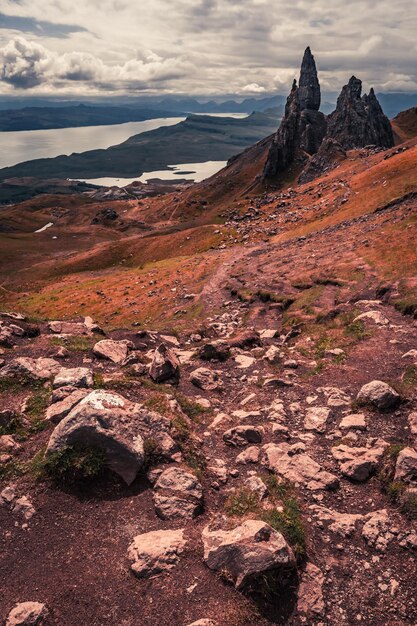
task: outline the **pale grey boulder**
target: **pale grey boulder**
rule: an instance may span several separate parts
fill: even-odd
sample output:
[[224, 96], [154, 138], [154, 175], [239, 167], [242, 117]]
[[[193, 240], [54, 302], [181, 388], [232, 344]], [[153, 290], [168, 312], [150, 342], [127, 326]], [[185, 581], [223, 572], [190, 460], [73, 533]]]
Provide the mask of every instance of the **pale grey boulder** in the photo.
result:
[[0, 370], [0, 378], [7, 378], [11, 377], [22, 378], [27, 378], [35, 380], [48, 380], [58, 373], [62, 366], [60, 363], [53, 359], [42, 357], [38, 358], [22, 357], [16, 357]]
[[93, 351], [94, 355], [98, 357], [103, 359], [112, 361], [114, 363], [119, 364], [123, 362], [126, 358], [128, 354], [128, 346], [126, 342], [122, 341], [117, 341], [109, 339], [104, 339], [96, 343], [93, 347]]
[[46, 452], [46, 457], [69, 446], [79, 445], [95, 447], [104, 451], [107, 459], [108, 466], [128, 484], [132, 483], [144, 463], [144, 442], [130, 409], [130, 403], [119, 395], [105, 391], [98, 390], [91, 393], [78, 403], [72, 411], [60, 422], [51, 435]]
[[279, 444], [268, 443], [262, 447], [262, 464], [278, 475], [294, 483], [298, 483], [310, 490], [331, 490], [339, 487], [339, 481], [337, 477], [324, 469], [313, 459], [301, 450], [297, 452], [288, 444], [284, 442]]
[[416, 484], [417, 480], [417, 451], [410, 447], [405, 447], [398, 455], [396, 465], [394, 480], [397, 481], [402, 481], [408, 483]]
[[5, 626], [39, 626], [48, 613], [45, 604], [37, 602], [23, 602], [16, 605], [10, 612], [6, 619]]
[[168, 467], [159, 477], [154, 486], [154, 493], [153, 497], [156, 513], [163, 519], [191, 519], [197, 514], [202, 505], [203, 499], [203, 492], [201, 484], [195, 476], [180, 467]]
[[361, 387], [356, 399], [361, 403], [366, 404], [370, 404], [382, 411], [384, 411], [396, 408], [399, 404], [401, 400], [400, 396], [393, 388], [383, 381], [375, 380]]
[[89, 368], [81, 367], [76, 368], [62, 368], [55, 377], [53, 381], [53, 389], [68, 386], [79, 388], [88, 388], [93, 386], [93, 373]]
[[340, 470], [342, 474], [351, 479], [358, 482], [363, 482], [367, 480], [376, 469], [383, 456], [386, 445], [382, 444], [367, 448], [365, 447], [353, 447], [342, 444], [332, 448], [332, 455], [339, 463]]
[[177, 530], [162, 530], [154, 531], [142, 534], [135, 537], [128, 550], [128, 557], [131, 562], [131, 569], [136, 576], [140, 578], [148, 578], [172, 569], [177, 563], [186, 543], [183, 529]]
[[53, 403], [46, 409], [45, 419], [55, 424], [57, 424], [83, 399], [91, 392], [86, 389], [76, 389], [61, 400]]

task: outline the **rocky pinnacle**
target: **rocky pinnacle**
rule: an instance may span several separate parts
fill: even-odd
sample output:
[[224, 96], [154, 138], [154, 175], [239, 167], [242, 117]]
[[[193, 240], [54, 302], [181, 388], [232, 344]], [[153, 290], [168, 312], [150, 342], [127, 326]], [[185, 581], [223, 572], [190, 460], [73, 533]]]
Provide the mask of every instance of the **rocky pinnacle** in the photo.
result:
[[307, 47], [304, 54], [302, 62], [299, 83], [299, 97], [300, 109], [301, 111], [307, 109], [319, 111], [321, 100], [320, 88], [314, 56], [312, 55], [310, 47]]

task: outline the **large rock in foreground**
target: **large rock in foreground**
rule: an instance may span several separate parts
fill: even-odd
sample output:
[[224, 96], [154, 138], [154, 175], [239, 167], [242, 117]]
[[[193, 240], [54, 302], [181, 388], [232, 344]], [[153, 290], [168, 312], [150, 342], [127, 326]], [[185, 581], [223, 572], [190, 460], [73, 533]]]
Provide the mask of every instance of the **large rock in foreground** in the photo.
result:
[[308, 455], [304, 453], [294, 454], [287, 443], [280, 443], [279, 445], [271, 443], [263, 446], [262, 451], [264, 455], [262, 462], [268, 468], [283, 478], [306, 487], [311, 490], [330, 489], [334, 489], [338, 487], [339, 481], [337, 477], [329, 472], [325, 471], [319, 464]]
[[178, 530], [162, 530], [149, 532], [136, 536], [129, 548], [128, 553], [128, 558], [132, 561], [131, 568], [135, 575], [141, 578], [147, 578], [171, 569], [177, 564], [180, 555], [184, 548], [186, 542], [183, 536], [184, 531], [180, 529]]
[[209, 568], [223, 573], [232, 581], [237, 589], [242, 589], [249, 583], [254, 582], [257, 577], [261, 577], [268, 572], [279, 570], [285, 571], [295, 568], [295, 558], [291, 549], [282, 535], [264, 522], [259, 520], [248, 520], [232, 530], [210, 530], [209, 526], [203, 530], [202, 537], [204, 548], [204, 560]]
[[6, 619], [5, 626], [35, 626], [40, 625], [47, 614], [47, 610], [44, 604], [37, 602], [24, 602], [16, 605], [11, 611]]
[[119, 475], [128, 484], [132, 483], [144, 462], [144, 440], [151, 439], [155, 441], [161, 453], [168, 457], [179, 449], [169, 434], [170, 422], [161, 416], [127, 400], [118, 394], [102, 390], [95, 390], [82, 399], [56, 427], [51, 435], [46, 452], [46, 457], [69, 446], [80, 445], [98, 448], [105, 452], [109, 468]]

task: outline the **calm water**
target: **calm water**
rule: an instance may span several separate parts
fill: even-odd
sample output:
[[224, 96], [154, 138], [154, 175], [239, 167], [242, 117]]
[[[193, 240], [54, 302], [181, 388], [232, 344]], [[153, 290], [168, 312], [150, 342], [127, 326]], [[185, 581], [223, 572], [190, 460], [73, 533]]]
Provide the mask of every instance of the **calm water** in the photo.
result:
[[98, 185], [123, 187], [135, 181], [146, 182], [151, 179], [170, 180], [183, 179], [198, 182], [210, 177], [221, 169], [226, 166], [227, 161], [209, 161], [201, 163], [192, 163], [173, 165], [168, 166], [170, 170], [164, 170], [145, 172], [142, 176], [134, 178], [113, 178], [107, 177], [92, 179], [83, 179], [87, 182]]
[[[174, 125], [184, 120], [184, 116], [173, 118], [160, 118], [138, 122], [132, 122], [121, 124], [58, 129], [8, 132], [0, 132], [0, 168], [11, 166], [21, 162], [41, 158], [50, 158], [62, 155], [69, 155], [75, 152], [80, 153], [88, 150], [103, 149], [116, 145], [126, 140], [131, 136], [156, 129], [160, 127]], [[218, 117], [246, 118], [248, 114], [231, 113], [229, 114], [206, 114]]]
[[184, 116], [174, 118], [161, 118], [137, 122], [131, 122], [123, 124], [59, 129], [7, 132], [0, 132], [0, 168], [14, 165], [21, 162], [41, 158], [53, 157], [97, 149], [105, 149], [111, 146], [116, 145], [126, 140], [131, 136], [162, 127], [176, 124], [184, 120]]

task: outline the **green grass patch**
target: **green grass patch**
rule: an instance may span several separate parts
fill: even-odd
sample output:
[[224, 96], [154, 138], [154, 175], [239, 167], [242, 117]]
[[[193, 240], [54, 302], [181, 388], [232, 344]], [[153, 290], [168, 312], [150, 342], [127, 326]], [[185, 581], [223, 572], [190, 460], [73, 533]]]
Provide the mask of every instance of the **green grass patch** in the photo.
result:
[[226, 500], [225, 507], [226, 514], [231, 517], [238, 517], [255, 516], [268, 524], [283, 535], [292, 548], [297, 559], [305, 558], [306, 551], [306, 540], [305, 531], [299, 504], [293, 493], [293, 486], [287, 481], [281, 481], [275, 475], [261, 476], [268, 489], [268, 499], [274, 505], [270, 508], [264, 508], [257, 494], [249, 489], [243, 487], [234, 493]]
[[104, 451], [99, 449], [81, 445], [69, 446], [44, 458], [44, 461], [39, 460], [39, 466], [44, 468], [45, 474], [55, 482], [61, 484], [73, 484], [77, 482], [93, 479], [103, 474], [107, 465]]
[[55, 346], [64, 347], [71, 352], [87, 352], [91, 350], [97, 341], [99, 341], [99, 336], [93, 336], [76, 335], [74, 336], [70, 336], [66, 338], [58, 337], [53, 337], [50, 339], [50, 343]]
[[394, 302], [394, 307], [404, 315], [414, 316], [415, 317], [417, 313], [417, 300], [414, 298], [405, 298], [407, 299], [398, 300]]

